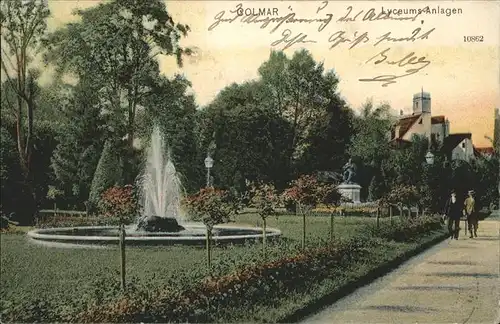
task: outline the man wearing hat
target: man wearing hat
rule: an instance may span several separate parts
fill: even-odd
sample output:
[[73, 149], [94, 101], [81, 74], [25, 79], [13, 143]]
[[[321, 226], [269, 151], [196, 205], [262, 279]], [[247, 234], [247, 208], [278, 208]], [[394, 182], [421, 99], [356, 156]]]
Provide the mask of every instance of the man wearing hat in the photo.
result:
[[470, 238], [477, 237], [478, 219], [475, 209], [475, 200], [473, 196], [474, 195], [474, 191], [469, 189], [468, 193], [468, 197], [465, 199], [464, 204], [464, 211], [466, 218], [467, 216], [468, 227], [470, 234]]
[[448, 228], [450, 235], [451, 239], [455, 239], [458, 240], [459, 234], [459, 229], [460, 219], [462, 214], [463, 208], [462, 209], [463, 203], [459, 202], [455, 191], [453, 190], [450, 197], [447, 201], [445, 206], [445, 210], [444, 212], [448, 220]]

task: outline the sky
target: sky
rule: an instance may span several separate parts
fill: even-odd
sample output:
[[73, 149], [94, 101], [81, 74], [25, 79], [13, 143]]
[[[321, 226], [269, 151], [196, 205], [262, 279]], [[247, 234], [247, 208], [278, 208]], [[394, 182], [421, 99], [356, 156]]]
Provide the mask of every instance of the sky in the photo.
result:
[[[339, 92], [352, 108], [357, 109], [370, 97], [376, 103], [387, 102], [397, 111], [411, 112], [413, 94], [423, 90], [431, 94], [432, 115], [444, 115], [449, 119], [452, 133], [471, 132], [475, 146], [491, 146], [484, 137], [493, 135], [494, 107], [500, 107], [500, 25], [500, 1], [353, 1], [349, 2], [337, 1], [169, 1], [165, 3], [175, 21], [189, 25], [192, 30], [180, 45], [196, 48], [196, 56], [185, 60], [183, 69], [178, 68], [172, 58], [164, 57], [160, 59], [161, 72], [168, 76], [182, 72], [192, 83], [192, 90], [200, 107], [206, 105], [227, 85], [257, 78], [259, 66], [268, 59], [271, 49], [282, 50], [287, 43], [291, 46], [283, 51], [290, 57], [300, 48], [307, 48], [316, 60], [323, 62], [326, 69], [334, 69], [340, 79]], [[48, 22], [49, 29], [53, 30], [76, 18], [70, 14], [73, 9], [94, 6], [100, 1], [66, 0], [48, 0], [52, 15]], [[358, 81], [385, 75], [401, 76], [410, 72], [414, 73], [394, 79], [395, 83], [385, 86], [379, 81]], [[369, 17], [372, 7], [375, 15], [392, 10], [391, 17], [400, 19], [362, 20]], [[231, 22], [221, 22], [215, 28], [209, 29], [221, 14], [224, 19], [237, 17]], [[252, 22], [246, 15], [261, 11], [260, 22]], [[410, 9], [429, 8], [417, 14], [403, 11]], [[339, 35], [348, 40], [332, 47]], [[294, 13], [296, 15], [278, 26], [279, 20]], [[244, 15], [236, 17], [239, 3]], [[349, 49], [357, 36], [361, 41]], [[50, 79], [50, 69], [44, 75], [45, 81]], [[262, 26], [265, 19], [272, 19], [267, 26]], [[322, 19], [323, 21], [306, 22], [306, 20]], [[299, 21], [290, 22], [293, 18]]]

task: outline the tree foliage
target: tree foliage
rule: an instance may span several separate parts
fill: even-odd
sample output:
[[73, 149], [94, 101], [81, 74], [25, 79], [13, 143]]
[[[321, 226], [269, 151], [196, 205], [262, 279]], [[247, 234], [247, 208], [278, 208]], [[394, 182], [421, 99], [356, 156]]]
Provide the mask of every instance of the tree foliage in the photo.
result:
[[119, 185], [122, 180], [122, 172], [120, 164], [119, 145], [116, 141], [111, 140], [107, 140], [105, 144], [94, 174], [90, 189], [88, 205], [89, 210], [92, 212], [97, 208], [102, 193], [109, 188], [116, 185]]
[[75, 88], [69, 98], [68, 104], [62, 110], [61, 118], [63, 122], [60, 133], [57, 137], [59, 143], [52, 157], [52, 165], [57, 181], [63, 189], [67, 198], [72, 197], [74, 202], [81, 202], [86, 201], [89, 197], [91, 184], [100, 158], [104, 143], [104, 121], [101, 117], [101, 113], [98, 100], [93, 89], [88, 83], [80, 82]]
[[19, 164], [22, 170], [25, 183], [30, 193], [33, 207], [35, 207], [36, 197], [33, 173], [32, 169], [34, 164], [33, 157], [33, 152], [35, 137], [34, 130], [36, 99], [39, 92], [39, 87], [37, 83], [39, 72], [29, 67], [33, 58], [41, 49], [40, 42], [46, 30], [46, 20], [50, 12], [44, 1], [26, 1], [16, 0], [14, 1], [1, 1], [0, 6], [1, 50], [1, 69], [6, 79], [5, 86], [9, 87], [14, 96], [6, 96], [3, 100], [2, 107], [6, 107], [15, 121], [16, 127], [16, 138]]
[[[159, 77], [153, 88], [153, 92], [144, 99], [145, 106], [138, 118], [139, 125], [138, 130], [138, 134], [144, 139], [149, 139], [150, 135], [150, 131], [154, 125], [158, 126], [170, 150], [171, 157], [179, 173], [182, 177], [183, 185], [190, 191], [197, 190], [200, 184], [198, 180], [200, 177], [199, 170], [203, 163], [198, 158], [196, 132], [196, 105], [194, 97], [186, 92], [192, 84], [181, 75], [177, 75], [170, 80], [165, 77]], [[148, 140], [143, 140], [143, 147], [148, 144]]]
[[[158, 55], [175, 55], [179, 64], [181, 64], [183, 54], [191, 54], [190, 50], [182, 48], [179, 44], [180, 38], [187, 35], [189, 27], [175, 22], [167, 11], [164, 2], [159, 0], [148, 1], [117, 0], [103, 3], [89, 9], [76, 11], [76, 15], [81, 19], [77, 22], [71, 23], [53, 33], [47, 43], [50, 49], [45, 57], [46, 61], [55, 64], [60, 73], [69, 72], [80, 78], [85, 77], [93, 80], [102, 103], [103, 109], [110, 117], [109, 121], [118, 138], [126, 136], [129, 152], [129, 159], [133, 158], [133, 146], [136, 133], [136, 116], [138, 107], [143, 103], [144, 98], [153, 91], [159, 75], [159, 65], [156, 59]], [[126, 175], [131, 178], [132, 171], [127, 169]]]
[[251, 182], [249, 193], [251, 197], [251, 205], [256, 208], [261, 218], [264, 219], [277, 213], [277, 209], [281, 203], [281, 198], [273, 184], [268, 184], [261, 182], [257, 184]]

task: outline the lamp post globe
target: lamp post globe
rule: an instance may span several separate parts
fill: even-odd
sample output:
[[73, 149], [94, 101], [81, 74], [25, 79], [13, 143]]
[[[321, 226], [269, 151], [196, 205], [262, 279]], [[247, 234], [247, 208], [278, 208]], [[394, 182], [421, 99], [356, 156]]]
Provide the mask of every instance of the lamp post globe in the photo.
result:
[[204, 162], [205, 166], [207, 169], [207, 173], [206, 186], [207, 188], [210, 187], [210, 170], [213, 166], [214, 161], [209, 155], [205, 158]]
[[433, 165], [434, 163], [434, 153], [433, 155], [430, 151], [426, 154], [425, 158], [428, 165]]
[[214, 160], [209, 156], [207, 156], [204, 161], [205, 165], [206, 168], [209, 169], [213, 167]]

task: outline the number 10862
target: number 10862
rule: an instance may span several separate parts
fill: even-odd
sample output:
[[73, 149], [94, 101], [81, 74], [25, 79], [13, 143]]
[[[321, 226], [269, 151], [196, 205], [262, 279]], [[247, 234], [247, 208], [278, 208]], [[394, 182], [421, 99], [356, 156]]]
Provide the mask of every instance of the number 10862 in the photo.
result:
[[464, 40], [464, 42], [483, 42], [483, 38], [485, 37], [482, 36], [463, 36]]

